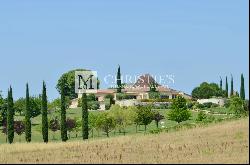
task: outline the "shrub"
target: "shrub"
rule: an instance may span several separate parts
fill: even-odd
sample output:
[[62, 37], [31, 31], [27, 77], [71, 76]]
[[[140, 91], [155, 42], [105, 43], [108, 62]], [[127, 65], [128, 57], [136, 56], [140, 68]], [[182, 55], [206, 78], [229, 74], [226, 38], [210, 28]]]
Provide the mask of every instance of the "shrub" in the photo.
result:
[[[57, 118], [56, 116], [55, 118], [51, 119], [49, 123], [49, 129], [50, 129], [55, 133], [57, 130], [60, 130], [60, 124], [58, 119]], [[54, 136], [54, 134], [53, 135], [53, 139], [55, 139]]]
[[130, 95], [123, 93], [117, 93], [116, 95], [116, 99], [119, 100], [131, 99], [135, 99], [135, 96], [134, 95]]
[[207, 117], [208, 116], [204, 113], [206, 112], [200, 111], [198, 114], [196, 121], [200, 122], [201, 121], [205, 120]]
[[160, 99], [160, 93], [158, 92], [149, 92], [149, 98], [152, 99]]
[[69, 117], [66, 121], [66, 126], [67, 130], [69, 133], [69, 139], [70, 137], [70, 133], [75, 129], [76, 125], [76, 120], [72, 119], [69, 119]]
[[213, 103], [211, 102], [205, 102], [207, 103], [203, 103], [205, 109], [206, 108], [211, 108], [211, 107]]
[[219, 105], [214, 103], [211, 105], [211, 108], [215, 108], [220, 106]]
[[141, 102], [172, 102], [172, 99], [163, 98], [160, 98], [156, 99], [141, 99]]
[[155, 129], [148, 131], [152, 134], [158, 134], [162, 132], [163, 130], [159, 128]]
[[244, 107], [245, 103], [240, 97], [234, 96], [230, 98], [230, 106], [229, 108], [231, 112], [233, 112], [236, 117], [240, 117], [248, 115], [247, 114], [247, 112], [246, 112]]
[[192, 109], [194, 107], [195, 103], [193, 102], [187, 102], [187, 107], [188, 109]]
[[202, 121], [205, 123], [211, 123], [215, 121], [215, 117], [211, 115], [208, 115], [205, 120]]
[[230, 99], [226, 99], [224, 105], [224, 107], [229, 108], [230, 104]]
[[100, 107], [100, 105], [98, 101], [93, 101], [89, 103], [90, 105], [89, 106], [91, 110], [98, 110]]
[[194, 106], [196, 106], [196, 108], [200, 109], [204, 109], [206, 107], [202, 104], [198, 103]]
[[[98, 101], [90, 100], [89, 102], [89, 99], [87, 103], [88, 109], [94, 110], [98, 110], [100, 107], [100, 105]], [[82, 102], [80, 98], [78, 101], [78, 107], [81, 107], [82, 106]]]

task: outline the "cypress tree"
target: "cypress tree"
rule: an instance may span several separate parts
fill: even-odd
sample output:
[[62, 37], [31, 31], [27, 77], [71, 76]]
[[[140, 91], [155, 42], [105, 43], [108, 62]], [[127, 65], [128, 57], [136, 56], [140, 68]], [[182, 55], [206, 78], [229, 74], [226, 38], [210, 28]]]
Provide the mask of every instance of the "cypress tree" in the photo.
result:
[[231, 74], [231, 87], [230, 96], [233, 96], [234, 92], [233, 87], [233, 76]]
[[100, 89], [100, 81], [97, 77], [97, 89]]
[[120, 66], [119, 64], [117, 75], [117, 93], [121, 93], [121, 77]]
[[245, 100], [245, 94], [244, 81], [244, 77], [242, 73], [241, 75], [241, 80], [240, 93], [240, 98], [243, 100]]
[[44, 142], [47, 143], [48, 141], [48, 119], [47, 114], [48, 110], [47, 105], [47, 100], [46, 87], [45, 82], [43, 82], [42, 97], [42, 133]]
[[14, 135], [14, 114], [15, 114], [13, 106], [14, 106], [12, 92], [12, 88], [10, 85], [10, 89], [8, 90], [8, 94], [7, 103], [8, 101], [7, 110], [7, 133], [8, 141], [10, 144], [13, 143]]
[[226, 90], [225, 88], [226, 92], [226, 96], [228, 99], [228, 86], [227, 75], [226, 77], [226, 88], [225, 86]]
[[87, 97], [86, 93], [83, 93], [82, 98], [82, 132], [83, 140], [88, 139], [89, 132], [88, 123], [88, 110], [87, 101]]
[[63, 142], [66, 142], [68, 139], [67, 134], [66, 119], [66, 111], [65, 96], [65, 79], [63, 79], [61, 86], [61, 138]]
[[28, 82], [26, 85], [26, 103], [25, 118], [25, 136], [26, 142], [31, 142], [31, 113], [30, 104], [29, 89]]
[[222, 78], [220, 76], [220, 88], [222, 91]]

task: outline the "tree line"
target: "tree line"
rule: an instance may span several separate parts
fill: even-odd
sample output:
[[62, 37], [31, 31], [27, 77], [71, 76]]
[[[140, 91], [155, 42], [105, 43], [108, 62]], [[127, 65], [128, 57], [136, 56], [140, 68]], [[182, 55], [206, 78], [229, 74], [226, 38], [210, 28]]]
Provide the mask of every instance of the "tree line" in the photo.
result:
[[208, 99], [214, 96], [217, 97], [229, 98], [235, 95], [240, 97], [243, 100], [245, 100], [245, 93], [244, 78], [243, 74], [241, 74], [241, 78], [240, 93], [234, 89], [234, 80], [232, 75], [231, 74], [230, 87], [230, 92], [229, 89], [228, 78], [226, 75], [225, 82], [225, 87], [223, 90], [223, 82], [221, 76], [219, 85], [215, 83], [209, 83], [205, 82], [201, 83], [198, 87], [194, 88], [192, 92], [192, 97], [196, 99]]
[[[111, 131], [116, 130], [120, 133], [126, 134], [126, 130], [127, 126], [134, 124], [136, 126], [135, 131], [138, 132], [138, 126], [144, 125], [144, 131], [146, 132], [148, 125], [154, 120], [158, 129], [159, 127], [159, 122], [166, 117], [157, 111], [153, 110], [151, 106], [143, 106], [121, 107], [117, 105], [112, 105], [109, 111], [101, 112], [97, 114], [89, 114], [88, 109], [88, 98], [85, 92], [82, 96], [81, 101], [82, 101], [81, 105], [82, 113], [81, 120], [70, 119], [66, 117], [66, 111], [67, 107], [65, 98], [65, 85], [66, 81], [62, 81], [61, 85], [60, 122], [56, 117], [48, 122], [48, 106], [46, 85], [44, 81], [42, 87], [41, 101], [41, 105], [42, 125], [41, 130], [44, 143], [48, 143], [49, 140], [48, 135], [50, 129], [54, 132], [60, 129], [61, 135], [61, 139], [64, 143], [70, 138], [70, 134], [67, 133], [75, 130], [76, 132], [80, 131], [79, 128], [81, 128], [82, 135], [82, 139], [85, 140], [90, 137], [89, 132], [91, 132], [91, 136], [94, 137], [94, 130], [97, 130], [97, 132], [103, 131], [108, 138]], [[29, 91], [29, 86], [27, 83], [26, 86], [25, 111], [24, 113], [25, 117], [24, 122], [20, 121], [14, 121], [15, 111], [12, 87], [8, 88], [7, 105], [7, 118], [4, 131], [6, 134], [8, 144], [9, 143], [13, 143], [14, 137], [14, 131], [19, 135], [25, 132], [25, 141], [29, 143], [32, 141], [32, 125], [31, 121], [32, 115], [31, 105]], [[173, 103], [173, 107], [168, 116], [169, 119], [178, 122], [178, 123], [189, 119], [191, 115], [187, 108], [185, 99], [179, 96]]]

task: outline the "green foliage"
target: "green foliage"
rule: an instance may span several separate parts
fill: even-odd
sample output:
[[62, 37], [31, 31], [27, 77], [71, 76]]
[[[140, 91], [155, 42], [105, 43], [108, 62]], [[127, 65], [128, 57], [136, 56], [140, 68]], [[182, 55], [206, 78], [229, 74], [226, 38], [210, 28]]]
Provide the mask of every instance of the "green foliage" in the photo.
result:
[[47, 114], [48, 116], [48, 111], [47, 100], [46, 87], [45, 82], [43, 82], [42, 97], [42, 133], [44, 142], [47, 143], [48, 141], [48, 118]]
[[114, 117], [107, 112], [103, 112], [99, 114], [96, 121], [97, 128], [101, 129], [104, 133], [105, 131], [106, 136], [109, 137], [109, 133], [114, 129], [116, 125]]
[[156, 82], [154, 81], [149, 84], [150, 88], [150, 94], [151, 92], [154, 93], [156, 92], [157, 94], [157, 86], [158, 86]]
[[176, 96], [178, 97], [174, 99], [172, 105], [171, 104], [171, 109], [169, 113], [168, 114], [168, 119], [173, 121], [177, 121], [175, 122], [179, 123], [183, 121], [189, 120], [190, 116], [191, 118], [191, 113], [188, 111], [185, 98], [184, 98], [180, 96]]
[[233, 82], [233, 76], [231, 74], [231, 85], [230, 96], [233, 96], [234, 95]]
[[187, 101], [187, 107], [188, 109], [192, 109], [195, 105], [195, 102], [191, 101]]
[[156, 91], [150, 91], [149, 94], [149, 99], [160, 99], [160, 93]]
[[122, 130], [125, 135], [126, 131], [126, 127], [133, 124], [134, 122], [134, 118], [135, 114], [133, 113], [137, 113], [134, 111], [130, 109], [132, 108], [122, 107], [118, 106], [120, 105], [112, 105], [111, 109], [110, 107], [109, 115], [110, 115], [114, 118], [116, 127], [119, 131], [121, 134]]
[[26, 84], [26, 103], [25, 118], [25, 136], [26, 142], [31, 142], [31, 118], [32, 116], [30, 104], [29, 88], [28, 84]]
[[4, 98], [0, 98], [0, 126], [2, 126], [4, 122], [8, 121], [7, 120], [7, 114], [8, 100], [7, 98], [3, 99]]
[[220, 88], [222, 91], [222, 78], [220, 76]]
[[200, 86], [193, 89], [192, 93], [192, 97], [198, 99], [206, 99], [210, 98], [214, 96], [219, 97], [225, 97], [225, 91], [222, 91], [217, 84], [213, 83], [210, 83], [210, 84], [206, 82], [203, 82]]
[[12, 88], [11, 86], [8, 92], [8, 99], [7, 114], [7, 131], [8, 141], [10, 144], [13, 143], [14, 135], [14, 116], [15, 114], [13, 100], [12, 92]]
[[112, 105], [115, 104], [114, 96], [111, 94], [107, 94], [109, 95], [106, 95], [104, 100], [105, 104], [105, 109], [108, 110], [109, 110]]
[[95, 128], [96, 130], [97, 128], [97, 117], [99, 117], [95, 114], [91, 113], [89, 113], [88, 120], [89, 131], [93, 132], [92, 133], [92, 139], [94, 137], [94, 133], [93, 133]]
[[226, 76], [226, 78], [225, 90], [226, 94], [225, 97], [229, 98], [228, 97], [228, 81]]
[[229, 108], [231, 112], [233, 112], [236, 117], [240, 117], [248, 115], [247, 114], [247, 113], [244, 108], [244, 105], [245, 103], [240, 97], [234, 96], [230, 98], [230, 106]]
[[203, 121], [203, 123], [211, 123], [215, 121], [215, 117], [211, 115], [208, 115]]
[[14, 124], [14, 130], [16, 134], [20, 136], [21, 135], [25, 132], [25, 125], [23, 121], [15, 121]]
[[245, 92], [244, 81], [244, 77], [242, 73], [241, 75], [241, 80], [240, 93], [240, 98], [243, 100], [245, 100]]
[[[29, 103], [31, 114], [31, 118], [33, 118], [41, 114], [41, 107], [42, 101], [41, 97], [37, 97], [33, 96], [31, 97], [29, 97]], [[14, 102], [14, 108], [17, 113], [19, 113], [20, 116], [24, 114], [26, 110], [26, 98], [20, 98]]]
[[69, 133], [69, 137], [70, 139], [70, 134], [74, 129], [75, 131], [76, 125], [76, 121], [77, 120], [68, 118], [66, 121], [66, 126], [67, 130]]
[[82, 132], [83, 140], [88, 139], [89, 134], [88, 119], [88, 101], [86, 93], [83, 93], [82, 98]]
[[172, 99], [163, 98], [160, 98], [156, 99], [142, 99], [141, 102], [172, 102]]
[[159, 122], [165, 118], [164, 116], [159, 113], [159, 111], [154, 111], [153, 114], [153, 120], [155, 120], [157, 128], [159, 128]]
[[82, 125], [82, 121], [80, 117], [79, 119], [78, 117], [74, 119], [76, 121], [75, 126], [76, 127], [72, 129], [74, 130], [76, 134], [76, 139], [78, 136], [78, 132], [82, 131], [81, 130]]
[[198, 114], [196, 121], [200, 122], [205, 120], [207, 117], [207, 116], [204, 111], [200, 111]]
[[60, 130], [60, 124], [58, 119], [57, 118], [57, 117], [53, 118], [52, 118], [49, 123], [49, 128], [52, 132], [53, 131], [54, 134], [53, 135], [53, 139], [55, 139], [54, 135], [56, 131], [59, 130]]
[[204, 105], [197, 102], [195, 105], [195, 108], [201, 109], [205, 109], [205, 106]]
[[[61, 98], [56, 98], [58, 99], [55, 99], [51, 102], [48, 104], [48, 109], [50, 113], [60, 111], [61, 105]], [[71, 103], [71, 101], [69, 97], [67, 96], [65, 96], [65, 105], [66, 109], [68, 109]]]
[[49, 129], [51, 129], [51, 131], [55, 132], [59, 130], [60, 130], [60, 124], [58, 119], [57, 118], [57, 117], [53, 118], [52, 118], [49, 123]]
[[136, 121], [140, 124], [145, 126], [145, 129], [144, 129], [146, 133], [147, 125], [151, 123], [154, 118], [154, 114], [151, 107], [149, 106], [138, 106], [137, 108], [139, 109], [135, 112], [137, 112], [137, 116]]
[[[63, 82], [64, 80], [65, 82], [64, 84], [65, 96], [67, 96], [71, 99], [70, 100], [77, 98], [77, 94], [75, 92], [75, 71], [88, 71], [90, 70], [82, 69], [74, 69], [76, 70], [71, 70], [66, 73], [63, 74], [59, 79], [56, 87], [59, 93], [61, 94], [61, 86]], [[98, 85], [99, 87], [100, 83], [98, 80]]]
[[213, 104], [212, 102], [206, 102], [202, 104], [205, 106], [203, 107], [207, 108], [211, 108]]
[[230, 104], [230, 99], [226, 99], [224, 105], [225, 108], [229, 108]]
[[162, 102], [158, 103], [152, 103], [149, 105], [153, 108], [151, 109], [168, 109], [170, 105], [170, 104]]
[[67, 80], [63, 79], [61, 85], [61, 138], [63, 142], [66, 142], [68, 139], [67, 134], [66, 119], [66, 111], [65, 96], [65, 87], [66, 81]]
[[131, 95], [123, 93], [117, 93], [116, 95], [116, 99], [119, 100], [131, 99], [135, 99], [135, 96], [133, 95]]
[[162, 132], [164, 130], [160, 128], [157, 128], [149, 131], [151, 134], [158, 134]]
[[[94, 94], [91, 94], [87, 95], [87, 101], [88, 99], [87, 103], [88, 109], [93, 110], [98, 110], [100, 108], [100, 104], [97, 100], [96, 102], [96, 98]], [[82, 107], [82, 99], [79, 99], [78, 102], [78, 107]]]
[[122, 89], [122, 85], [121, 76], [120, 65], [119, 65], [117, 73], [117, 93], [121, 93]]

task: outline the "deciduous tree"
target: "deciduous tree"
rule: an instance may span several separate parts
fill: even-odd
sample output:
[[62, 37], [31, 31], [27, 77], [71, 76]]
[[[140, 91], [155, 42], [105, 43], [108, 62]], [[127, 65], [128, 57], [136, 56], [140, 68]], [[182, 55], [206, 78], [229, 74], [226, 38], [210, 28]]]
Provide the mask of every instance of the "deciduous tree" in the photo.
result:
[[167, 115], [169, 120], [176, 121], [177, 123], [181, 123], [180, 122], [188, 120], [191, 116], [191, 114], [187, 108], [186, 102], [185, 98], [184, 98], [180, 96], [176, 96], [178, 97], [174, 99], [172, 104], [170, 112]]

